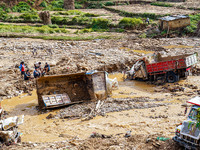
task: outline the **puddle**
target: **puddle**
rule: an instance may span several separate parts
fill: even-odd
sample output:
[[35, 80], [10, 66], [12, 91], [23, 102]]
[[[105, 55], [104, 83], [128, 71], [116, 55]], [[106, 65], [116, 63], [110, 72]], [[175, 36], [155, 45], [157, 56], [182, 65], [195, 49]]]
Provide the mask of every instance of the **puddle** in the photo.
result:
[[133, 52], [147, 54], [154, 53], [154, 51], [150, 51], [142, 50], [135, 50], [125, 47], [120, 47], [120, 49], [123, 49], [129, 51], [133, 51]]
[[194, 48], [194, 46], [190, 46], [182, 45], [170, 45], [166, 46], [162, 46], [167, 49], [180, 48]]

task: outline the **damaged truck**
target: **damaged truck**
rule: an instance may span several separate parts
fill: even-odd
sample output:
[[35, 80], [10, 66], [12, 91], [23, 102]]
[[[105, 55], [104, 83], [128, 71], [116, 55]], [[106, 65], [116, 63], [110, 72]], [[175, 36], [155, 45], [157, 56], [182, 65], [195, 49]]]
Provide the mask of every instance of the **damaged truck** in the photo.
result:
[[193, 98], [187, 102], [193, 104], [188, 115], [187, 120], [183, 121], [180, 125], [176, 127], [176, 134], [173, 138], [173, 140], [186, 149], [193, 150], [199, 150], [200, 148], [200, 97], [196, 96], [198, 97]]
[[138, 79], [154, 81], [156, 82], [159, 81], [162, 83], [166, 82], [171, 83], [177, 82], [182, 77], [187, 77], [190, 73], [190, 69], [191, 69], [193, 65], [197, 63], [197, 53], [191, 54], [180, 55], [176, 56], [172, 56], [162, 57], [160, 53], [155, 53], [153, 54], [149, 54], [142, 58], [136, 61], [136, 62], [128, 72], [127, 70], [127, 78], [130, 79]]
[[95, 100], [102, 100], [107, 98], [106, 76], [106, 72], [102, 72], [92, 71], [94, 72], [79, 73], [73, 74], [61, 75], [45, 76], [38, 79], [36, 84], [37, 88], [38, 102], [40, 109], [45, 109], [64, 106], [76, 103], [85, 102]]

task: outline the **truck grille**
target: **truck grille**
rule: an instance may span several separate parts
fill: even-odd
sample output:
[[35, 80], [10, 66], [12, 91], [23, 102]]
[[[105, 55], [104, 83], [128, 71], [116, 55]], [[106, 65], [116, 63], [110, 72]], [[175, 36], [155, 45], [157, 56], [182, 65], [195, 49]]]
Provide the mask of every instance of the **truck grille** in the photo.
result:
[[188, 136], [182, 135], [183, 140], [190, 143], [197, 144], [198, 144], [198, 140], [192, 138]]

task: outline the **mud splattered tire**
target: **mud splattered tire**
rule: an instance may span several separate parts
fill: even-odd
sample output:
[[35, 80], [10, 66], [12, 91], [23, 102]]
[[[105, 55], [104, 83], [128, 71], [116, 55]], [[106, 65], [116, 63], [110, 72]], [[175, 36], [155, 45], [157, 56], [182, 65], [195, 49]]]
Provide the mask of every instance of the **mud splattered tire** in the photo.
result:
[[168, 72], [166, 78], [167, 82], [169, 83], [173, 83], [178, 81], [179, 80], [179, 76], [177, 75], [173, 72]]

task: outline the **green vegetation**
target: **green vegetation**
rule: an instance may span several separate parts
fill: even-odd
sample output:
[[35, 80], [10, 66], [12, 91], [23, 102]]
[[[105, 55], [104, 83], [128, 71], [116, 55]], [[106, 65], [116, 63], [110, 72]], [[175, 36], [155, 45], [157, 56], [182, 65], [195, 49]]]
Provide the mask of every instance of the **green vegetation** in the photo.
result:
[[95, 29], [108, 29], [111, 25], [111, 21], [107, 19], [101, 18], [96, 18], [92, 19], [92, 22], [91, 27]]
[[0, 5], [0, 11], [5, 11], [7, 13], [11, 12], [11, 9], [5, 6], [7, 5], [3, 2], [1, 2]]
[[24, 19], [25, 22], [35, 22], [40, 20], [39, 16], [37, 12], [29, 12], [31, 13], [27, 12], [23, 14], [18, 17]]
[[89, 25], [91, 22], [91, 18], [86, 17], [76, 16], [72, 18], [68, 17], [52, 16], [52, 17], [51, 19], [53, 24], [64, 25]]
[[174, 5], [168, 3], [162, 2], [154, 2], [150, 4], [156, 6], [169, 7], [174, 7]]
[[90, 13], [86, 13], [78, 10], [68, 10], [70, 11], [60, 12], [54, 13], [54, 15], [78, 15], [88, 17], [97, 17], [100, 15]]
[[25, 2], [19, 2], [18, 4], [13, 7], [12, 6], [12, 11], [15, 12], [26, 12], [31, 10], [31, 6], [29, 5]]
[[127, 17], [123, 18], [119, 23], [118, 26], [125, 29], [135, 29], [139, 27], [143, 24], [143, 21], [141, 19], [137, 18], [128, 18]]
[[64, 28], [52, 28], [48, 26], [35, 27], [27, 26], [23, 26], [11, 25], [7, 25], [1, 24], [0, 27], [0, 33], [11, 33], [9, 32], [14, 33], [43, 33], [47, 34], [58, 33], [68, 33], [69, 31]]
[[197, 28], [197, 25], [200, 20], [200, 12], [199, 14], [193, 15], [189, 15], [190, 17], [190, 26], [186, 27], [185, 31], [184, 29], [185, 33], [194, 33]]
[[44, 8], [44, 10], [55, 11], [61, 11], [65, 9], [63, 9], [64, 1], [62, 0], [53, 0], [48, 6]]
[[44, 1], [38, 6], [43, 7], [45, 7], [46, 9], [47, 5], [46, 1]]

